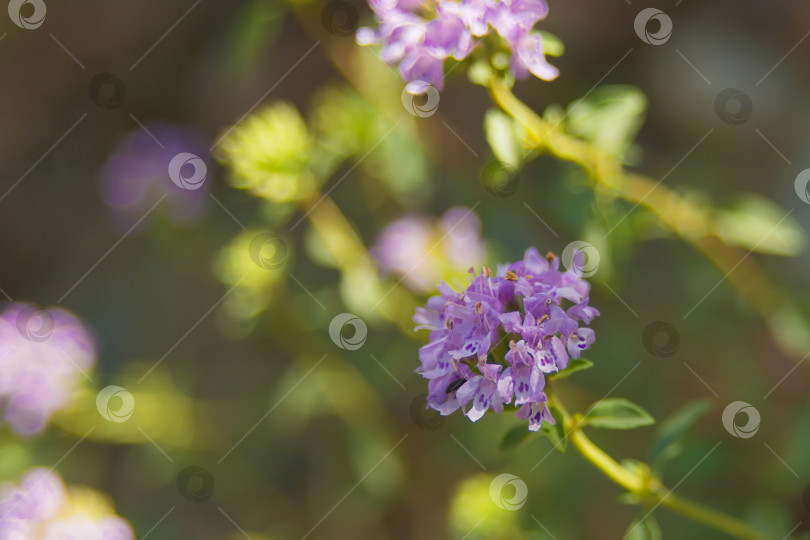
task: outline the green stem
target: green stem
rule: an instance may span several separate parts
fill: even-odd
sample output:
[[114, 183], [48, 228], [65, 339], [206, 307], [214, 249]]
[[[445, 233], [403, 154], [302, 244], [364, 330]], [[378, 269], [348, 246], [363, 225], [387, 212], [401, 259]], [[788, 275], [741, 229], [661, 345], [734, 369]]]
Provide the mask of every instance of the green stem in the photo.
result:
[[617, 484], [638, 495], [651, 503], [653, 508], [663, 506], [689, 519], [706, 525], [740, 540], [772, 540], [767, 536], [752, 528], [742, 521], [724, 513], [704, 506], [698, 503], [677, 495], [662, 485], [658, 479], [652, 476], [647, 477], [624, 467], [590, 440], [582, 429], [582, 421], [578, 418], [572, 419], [559, 401], [549, 395], [549, 400], [559, 409], [563, 416], [567, 436], [579, 453]]
[[800, 311], [791, 298], [771, 282], [755, 262], [742, 251], [725, 243], [710, 232], [715, 228], [710, 210], [696, 205], [690, 200], [652, 178], [625, 170], [621, 163], [584, 140], [568, 134], [556, 124], [552, 125], [515, 96], [512, 91], [496, 78], [491, 78], [488, 88], [493, 101], [526, 129], [529, 141], [536, 151], [546, 151], [560, 159], [576, 163], [583, 167], [594, 180], [594, 189], [605, 192], [647, 209], [657, 217], [660, 223], [692, 246], [712, 262], [768, 325], [776, 346], [797, 362], [810, 346], [810, 341], [802, 332], [787, 334], [784, 330], [784, 320], [789, 317], [798, 318]]

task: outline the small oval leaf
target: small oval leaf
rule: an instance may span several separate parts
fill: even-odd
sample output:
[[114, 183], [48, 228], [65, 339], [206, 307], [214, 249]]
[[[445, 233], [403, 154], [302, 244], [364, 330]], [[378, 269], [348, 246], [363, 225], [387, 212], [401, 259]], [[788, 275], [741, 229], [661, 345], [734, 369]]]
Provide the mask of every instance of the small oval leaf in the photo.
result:
[[608, 398], [593, 404], [586, 414], [583, 420], [585, 424], [595, 427], [610, 429], [631, 429], [652, 424], [656, 421], [652, 416], [639, 406], [623, 398]]

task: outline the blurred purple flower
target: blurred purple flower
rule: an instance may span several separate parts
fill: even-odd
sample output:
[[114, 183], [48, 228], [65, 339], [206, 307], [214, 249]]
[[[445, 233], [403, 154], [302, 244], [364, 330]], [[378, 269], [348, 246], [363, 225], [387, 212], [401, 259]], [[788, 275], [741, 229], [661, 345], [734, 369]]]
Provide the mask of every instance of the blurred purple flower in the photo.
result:
[[544, 422], [555, 423], [547, 408], [547, 397], [544, 392], [545, 375], [567, 368], [569, 358], [576, 358], [595, 341], [594, 331], [586, 327], [599, 312], [588, 304], [589, 284], [581, 278], [584, 255], [577, 253], [570, 268], [564, 272], [559, 269], [560, 259], [550, 254], [547, 258], [541, 257], [535, 248], [529, 248], [522, 261], [500, 266], [495, 277], [487, 268], [473, 280], [464, 292], [457, 293], [444, 283], [439, 286], [440, 295], [429, 298], [425, 308], [418, 308], [414, 319], [417, 329], [431, 329], [428, 344], [419, 349], [421, 367], [416, 371], [429, 380], [428, 406], [447, 416], [460, 407], [471, 421], [479, 420], [489, 408], [498, 413], [514, 400], [518, 418], [529, 420], [529, 429], [536, 432]]
[[546, 62], [542, 36], [533, 30], [535, 24], [546, 17], [549, 10], [545, 0], [428, 0], [424, 3], [413, 1], [391, 0], [369, 0], [369, 4], [375, 13], [379, 26], [376, 30], [364, 27], [357, 31], [357, 42], [361, 45], [382, 44], [381, 58], [390, 65], [399, 65], [400, 74], [408, 83], [408, 91], [415, 94], [424, 92], [424, 83], [432, 84], [440, 91], [443, 87], [443, 62], [449, 58], [460, 60], [467, 58], [475, 46], [474, 39], [486, 36], [491, 28], [501, 37], [512, 52], [512, 70], [517, 78], [526, 78], [530, 73], [544, 80], [552, 80], [558, 76], [558, 70]]
[[83, 372], [93, 366], [96, 360], [96, 347], [92, 334], [74, 315], [63, 309], [41, 309], [31, 304], [15, 303], [5, 308], [0, 314], [0, 410], [12, 429], [22, 435], [33, 435], [43, 430], [53, 412], [66, 406], [74, 395]]
[[0, 487], [0, 539], [7, 540], [134, 540], [134, 534], [128, 522], [110, 513], [104, 513], [105, 507], [94, 505], [89, 508], [83, 508], [80, 501], [74, 502], [57, 474], [44, 468], [35, 468], [26, 473], [19, 486], [7, 484]]
[[380, 234], [371, 251], [381, 268], [390, 273], [400, 276], [402, 281], [408, 288], [421, 293], [429, 292], [438, 281], [453, 274], [460, 274], [470, 267], [481, 264], [485, 255], [485, 249], [480, 235], [481, 227], [479, 219], [471, 209], [464, 207], [455, 207], [448, 210], [437, 222], [422, 216], [405, 216], [387, 225]]
[[[141, 219], [161, 198], [166, 197], [154, 210], [166, 214], [175, 224], [186, 224], [199, 218], [209, 205], [207, 181], [203, 181], [192, 189], [183, 189], [170, 179], [169, 166], [175, 156], [185, 152], [205, 159], [209, 152], [197, 135], [185, 128], [167, 123], [149, 123], [142, 129], [134, 131], [118, 143], [101, 172], [101, 187], [105, 201], [114, 210], [116, 217], [126, 229]], [[190, 176], [195, 171], [183, 171]]]

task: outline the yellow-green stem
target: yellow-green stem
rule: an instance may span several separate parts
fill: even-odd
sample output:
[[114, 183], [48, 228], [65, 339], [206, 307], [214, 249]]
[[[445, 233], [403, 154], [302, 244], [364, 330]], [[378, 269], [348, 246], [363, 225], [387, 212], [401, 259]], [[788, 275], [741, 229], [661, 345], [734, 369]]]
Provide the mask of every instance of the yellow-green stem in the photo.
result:
[[742, 521], [719, 511], [704, 506], [698, 503], [677, 495], [662, 485], [658, 479], [652, 476], [647, 477], [624, 467], [590, 440], [582, 429], [583, 423], [579, 418], [572, 419], [556, 396], [550, 396], [550, 402], [562, 412], [567, 437], [579, 453], [616, 483], [650, 503], [652, 507], [663, 506], [685, 517], [723, 532], [734, 538], [742, 540], [772, 540], [767, 536], [752, 528]]
[[568, 135], [556, 125], [550, 124], [519, 99], [501, 81], [492, 78], [488, 87], [494, 102], [524, 126], [536, 151], [546, 150], [558, 158], [580, 164], [595, 180], [594, 188], [648, 209], [657, 217], [660, 223], [691, 245], [715, 265], [748, 303], [768, 324], [776, 346], [795, 360], [802, 357], [810, 344], [803, 334], [791, 335], [783, 330], [786, 319], [799, 316], [799, 310], [785, 293], [770, 282], [755, 262], [739, 249], [728, 245], [706, 231], [712, 231], [711, 215], [706, 209], [700, 208], [668, 187], [651, 178], [626, 171], [622, 165], [584, 140]]

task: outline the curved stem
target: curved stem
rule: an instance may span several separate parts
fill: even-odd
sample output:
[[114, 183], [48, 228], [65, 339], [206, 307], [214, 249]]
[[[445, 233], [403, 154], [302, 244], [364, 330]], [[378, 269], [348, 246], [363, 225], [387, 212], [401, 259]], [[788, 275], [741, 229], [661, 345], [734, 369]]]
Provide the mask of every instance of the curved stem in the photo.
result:
[[653, 510], [658, 506], [663, 506], [685, 517], [713, 528], [741, 540], [772, 540], [767, 536], [752, 528], [744, 522], [722, 512], [704, 506], [698, 503], [677, 495], [661, 484], [657, 478], [644, 476], [624, 467], [590, 440], [582, 429], [582, 422], [577, 419], [572, 419], [559, 401], [549, 395], [549, 399], [562, 413], [567, 436], [579, 453], [617, 484], [651, 502]]
[[646, 176], [629, 172], [612, 157], [605, 154], [584, 140], [569, 135], [555, 125], [551, 125], [513, 94], [510, 89], [496, 79], [490, 79], [489, 90], [493, 101], [522, 125], [527, 131], [534, 150], [546, 150], [558, 158], [579, 164], [595, 179], [594, 189], [605, 191], [652, 212], [664, 226], [679, 236], [712, 262], [736, 288], [738, 292], [768, 325], [776, 346], [796, 361], [810, 348], [810, 339], [802, 332], [787, 332], [788, 321], [801, 320], [797, 306], [782, 290], [772, 284], [746, 252], [728, 245], [706, 231], [713, 230], [709, 209], [699, 207], [660, 182]]

